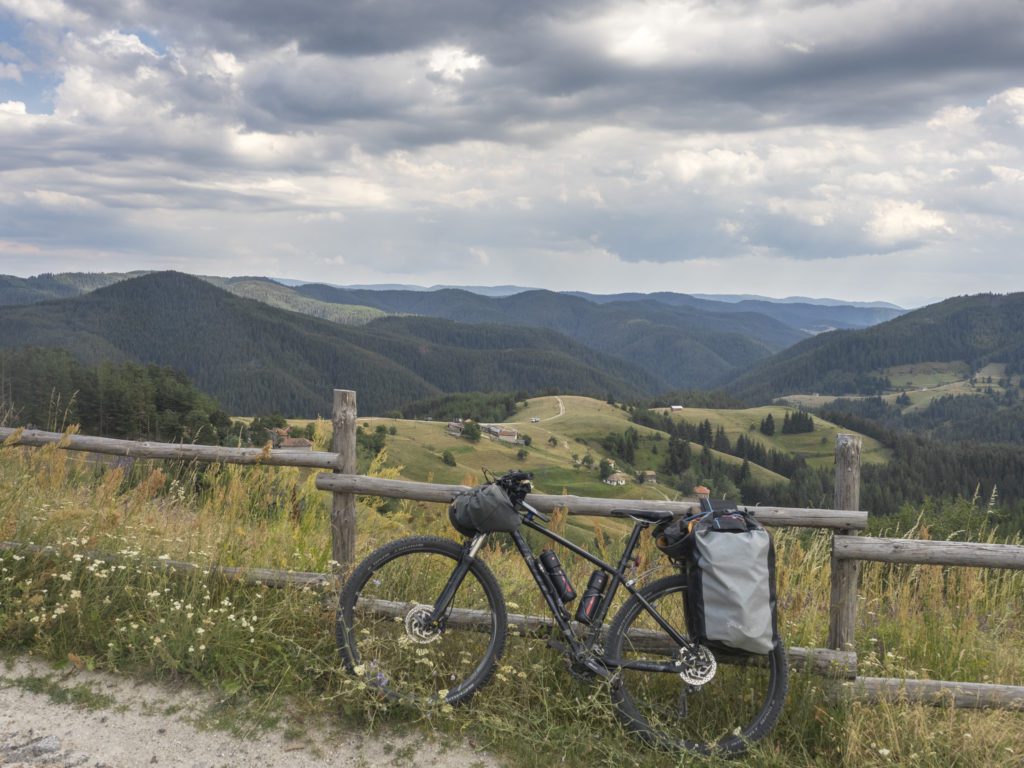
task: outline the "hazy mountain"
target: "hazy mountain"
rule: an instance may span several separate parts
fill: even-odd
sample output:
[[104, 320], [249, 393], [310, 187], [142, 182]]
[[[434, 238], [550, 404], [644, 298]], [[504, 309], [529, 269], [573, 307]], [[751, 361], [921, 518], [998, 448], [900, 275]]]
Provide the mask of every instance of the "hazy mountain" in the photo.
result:
[[503, 298], [489, 298], [461, 290], [449, 289], [430, 292], [353, 290], [313, 284], [295, 288], [302, 295], [328, 302], [367, 304], [388, 312], [400, 312], [444, 318], [461, 322], [482, 322], [554, 329], [592, 348], [632, 362], [676, 388], [702, 386], [739, 367], [746, 366], [808, 336], [802, 332], [766, 316], [750, 313], [714, 313], [686, 306], [674, 306], [653, 300], [619, 301], [599, 304], [580, 297], [546, 291], [530, 291]]

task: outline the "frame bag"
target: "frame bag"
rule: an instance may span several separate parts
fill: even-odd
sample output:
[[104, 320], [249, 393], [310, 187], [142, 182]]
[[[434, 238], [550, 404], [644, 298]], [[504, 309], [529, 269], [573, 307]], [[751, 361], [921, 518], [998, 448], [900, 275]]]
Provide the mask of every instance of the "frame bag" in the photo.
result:
[[521, 522], [521, 517], [503, 489], [496, 484], [488, 483], [471, 488], [457, 495], [449, 509], [449, 519], [453, 526], [465, 536], [472, 536], [478, 533], [511, 532], [517, 530]]
[[779, 641], [776, 610], [775, 553], [771, 536], [753, 517], [731, 505], [719, 506], [697, 520], [683, 541], [684, 560], [687, 577], [687, 620], [689, 633], [702, 644], [729, 653], [764, 655], [770, 653]]

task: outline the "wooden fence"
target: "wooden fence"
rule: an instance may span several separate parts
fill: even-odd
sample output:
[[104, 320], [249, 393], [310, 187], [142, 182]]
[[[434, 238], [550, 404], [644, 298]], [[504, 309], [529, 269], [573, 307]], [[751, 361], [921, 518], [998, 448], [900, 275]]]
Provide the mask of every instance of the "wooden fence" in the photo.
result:
[[[854, 535], [867, 526], [867, 512], [859, 510], [861, 437], [838, 435], [835, 456], [835, 509], [747, 507], [763, 525], [828, 529], [833, 531], [828, 648], [789, 648], [793, 666], [842, 679], [855, 696], [869, 700], [900, 699], [962, 707], [1002, 707], [1024, 711], [1024, 687], [974, 683], [858, 677], [854, 640], [856, 622], [858, 563], [863, 560], [886, 562], [1024, 569], [1024, 546], [887, 539]], [[0, 444], [36, 447], [55, 444], [64, 449], [125, 457], [295, 467], [331, 471], [317, 476], [316, 487], [332, 493], [332, 559], [342, 566], [352, 563], [355, 550], [355, 498], [358, 494], [446, 503], [466, 486], [381, 479], [356, 474], [356, 393], [348, 390], [334, 390], [332, 452], [312, 452], [140, 442], [21, 429], [0, 428]], [[608, 516], [613, 509], [663, 509], [682, 514], [696, 509], [699, 503], [589, 498], [569, 495], [530, 494], [529, 502], [542, 512], [562, 508], [572, 515]], [[260, 569], [219, 569], [227, 575], [274, 585], [326, 583], [334, 581], [332, 574], [299, 574]], [[509, 619], [525, 631], [552, 625], [546, 617], [516, 616]], [[188, 563], [167, 565], [183, 571], [199, 567]], [[25, 546], [15, 542], [0, 542], [0, 549]]]

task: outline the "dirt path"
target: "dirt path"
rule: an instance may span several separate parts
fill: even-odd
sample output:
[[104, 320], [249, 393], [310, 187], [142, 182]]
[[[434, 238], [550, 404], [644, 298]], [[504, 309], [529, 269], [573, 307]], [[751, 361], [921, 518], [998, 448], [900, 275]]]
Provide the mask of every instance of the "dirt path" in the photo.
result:
[[542, 422], [550, 421], [559, 418], [565, 414], [565, 407], [563, 402], [560, 397], [556, 396], [555, 398], [558, 404], [559, 409], [559, 413], [556, 415], [539, 420]]
[[215, 702], [207, 693], [148, 684], [109, 674], [56, 670], [40, 661], [21, 657], [6, 667], [0, 661], [0, 766], [7, 768], [134, 768], [153, 765], [186, 768], [321, 768], [368, 768], [372, 766], [416, 766], [496, 768], [500, 763], [463, 745], [449, 747], [440, 742], [427, 741], [420, 735], [405, 736], [379, 731], [369, 735], [339, 734], [323, 729], [310, 729], [297, 739], [288, 740], [279, 732], [260, 732], [244, 740], [220, 730], [202, 730], [195, 725]]

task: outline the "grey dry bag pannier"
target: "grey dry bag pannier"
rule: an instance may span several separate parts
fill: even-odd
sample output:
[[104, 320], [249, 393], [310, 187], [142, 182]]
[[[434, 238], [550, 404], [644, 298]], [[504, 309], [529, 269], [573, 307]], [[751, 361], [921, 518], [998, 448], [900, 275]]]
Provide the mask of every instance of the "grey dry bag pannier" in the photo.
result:
[[521, 522], [521, 517], [503, 489], [496, 484], [490, 483], [474, 487], [457, 495], [449, 509], [449, 520], [462, 535], [471, 536], [477, 533], [510, 532], [517, 530]]
[[734, 653], [769, 654], [779, 640], [777, 628], [775, 578], [775, 553], [770, 535], [753, 517], [729, 503], [705, 503], [708, 512], [690, 524], [682, 536], [659, 536], [659, 545], [684, 568], [687, 575], [686, 607], [688, 630], [699, 642], [713, 648]]

